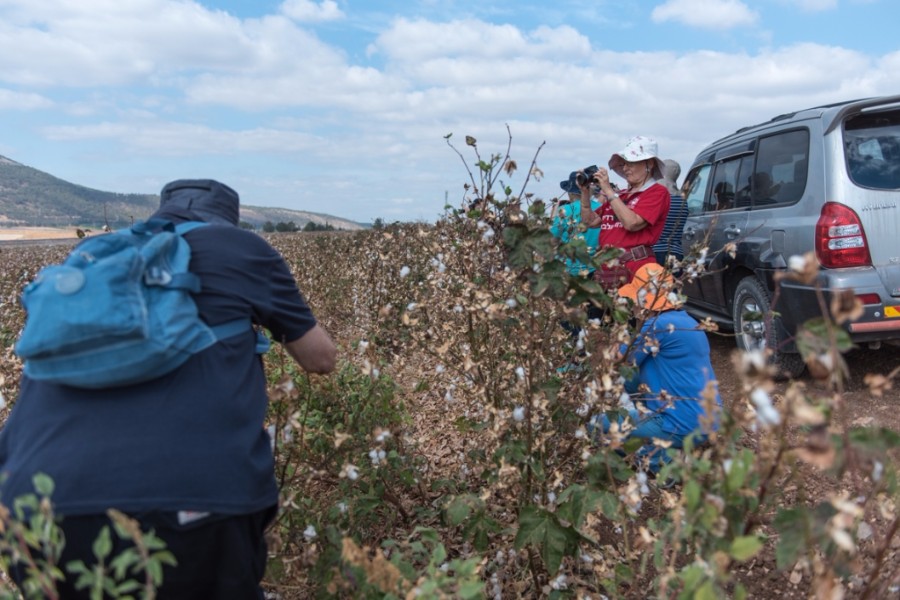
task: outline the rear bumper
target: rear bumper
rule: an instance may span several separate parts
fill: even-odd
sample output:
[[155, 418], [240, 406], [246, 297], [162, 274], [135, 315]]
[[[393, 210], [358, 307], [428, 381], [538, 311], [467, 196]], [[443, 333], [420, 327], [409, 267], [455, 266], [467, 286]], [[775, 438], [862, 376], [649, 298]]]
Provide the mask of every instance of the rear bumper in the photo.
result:
[[[810, 319], [822, 316], [822, 307], [828, 310], [834, 293], [840, 290], [853, 289], [856, 295], [873, 294], [880, 298], [881, 303], [864, 305], [864, 312], [859, 318], [843, 325], [854, 342], [867, 342], [900, 339], [900, 316], [890, 316], [900, 314], [900, 298], [890, 296], [873, 268], [857, 268], [855, 269], [839, 269], [823, 271], [818, 278], [817, 284], [824, 297], [820, 300], [815, 286], [804, 285], [794, 281], [785, 280], [781, 282], [780, 298], [775, 309], [781, 313], [783, 322], [790, 333], [796, 332], [797, 327]], [[893, 306], [894, 310], [885, 310]]]

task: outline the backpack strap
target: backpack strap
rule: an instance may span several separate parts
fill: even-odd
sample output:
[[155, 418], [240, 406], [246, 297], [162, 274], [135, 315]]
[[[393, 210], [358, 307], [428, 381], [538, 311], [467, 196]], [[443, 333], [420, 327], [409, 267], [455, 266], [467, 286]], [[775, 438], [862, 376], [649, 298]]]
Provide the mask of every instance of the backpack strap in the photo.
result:
[[[241, 318], [217, 325], [210, 328], [215, 335], [217, 341], [219, 341], [246, 332], [247, 328], [252, 328], [252, 324], [249, 319]], [[255, 353], [261, 355], [267, 352], [271, 344], [267, 336], [260, 331], [256, 331], [257, 341], [255, 349]]]
[[[150, 234], [160, 230], [171, 231], [181, 236], [195, 229], [208, 225], [208, 223], [200, 221], [186, 221], [176, 225], [165, 219], [156, 218], [134, 224], [131, 231], [136, 234]], [[237, 335], [253, 328], [251, 320], [244, 318], [240, 318], [217, 325], [210, 328], [218, 341]], [[169, 281], [157, 283], [166, 287], [175, 287], [188, 290], [196, 293], [200, 291], [199, 279], [192, 272], [173, 276]], [[268, 337], [260, 331], [256, 331], [257, 340], [255, 352], [261, 355], [266, 353], [270, 347], [271, 343]]]
[[[252, 322], [248, 319], [241, 318], [218, 325], [210, 328], [218, 341], [237, 335], [244, 332], [249, 328], [252, 329]], [[187, 221], [174, 225], [174, 232], [181, 236], [195, 229], [209, 225], [209, 223], [200, 221]], [[271, 343], [268, 337], [260, 331], [256, 331], [257, 341], [255, 349], [256, 354], [265, 354], [270, 347]]]
[[[194, 221], [184, 222], [176, 225], [169, 220], [161, 218], [154, 218], [137, 222], [129, 228], [122, 229], [115, 232], [127, 235], [152, 236], [156, 233], [167, 231], [180, 236], [194, 229], [208, 225], [204, 222]], [[191, 273], [173, 274], [164, 269], [150, 268], [144, 275], [144, 283], [149, 286], [157, 286], [166, 288], [186, 290], [197, 294], [201, 289], [199, 277]], [[144, 252], [150, 253], [149, 249]], [[152, 241], [147, 244], [152, 245]]]
[[176, 225], [171, 220], [160, 218], [152, 218], [147, 220], [134, 223], [130, 228], [119, 230], [119, 232], [130, 232], [137, 235], [151, 235], [159, 231], [169, 231], [182, 235], [194, 229], [208, 225], [208, 223], [200, 221], [186, 221]]
[[165, 231], [174, 232], [176, 226], [170, 220], [159, 218], [151, 218], [151, 219], [136, 222], [129, 228], [118, 230], [118, 233], [130, 233], [136, 235], [152, 235], [160, 231]]

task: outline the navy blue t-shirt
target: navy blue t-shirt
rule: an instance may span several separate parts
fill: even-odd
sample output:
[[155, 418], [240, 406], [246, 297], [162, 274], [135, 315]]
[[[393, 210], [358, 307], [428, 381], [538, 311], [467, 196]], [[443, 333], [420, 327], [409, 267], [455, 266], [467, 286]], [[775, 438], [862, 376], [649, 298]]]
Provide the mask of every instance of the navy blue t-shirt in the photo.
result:
[[[247, 332], [224, 340], [194, 356], [177, 370], [151, 382], [101, 390], [88, 390], [43, 383], [23, 377], [20, 395], [0, 435], [0, 501], [10, 506], [15, 497], [32, 492], [32, 476], [39, 471], [50, 475], [56, 484], [52, 499], [59, 515], [98, 514], [111, 507], [128, 512], [194, 510], [228, 515], [252, 513], [274, 505], [278, 495], [269, 435], [263, 430], [267, 406], [266, 383], [260, 356], [254, 353], [256, 335], [249, 327]], [[195, 297], [201, 317], [211, 326], [244, 317], [269, 330], [276, 341], [291, 342], [303, 336], [316, 322], [282, 257], [259, 235], [231, 226], [213, 224], [185, 234], [192, 248], [191, 270], [201, 278], [202, 290]], [[164, 215], [177, 222], [189, 214], [175, 208]]]

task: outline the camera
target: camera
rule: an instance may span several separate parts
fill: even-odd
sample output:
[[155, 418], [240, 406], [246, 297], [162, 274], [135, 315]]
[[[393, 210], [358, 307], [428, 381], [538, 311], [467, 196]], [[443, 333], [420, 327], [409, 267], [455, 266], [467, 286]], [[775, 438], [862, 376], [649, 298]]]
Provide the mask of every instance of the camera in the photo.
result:
[[598, 169], [597, 165], [593, 165], [585, 168], [580, 172], [576, 173], [576, 182], [579, 187], [583, 187], [587, 185], [596, 183], [593, 176], [597, 173]]

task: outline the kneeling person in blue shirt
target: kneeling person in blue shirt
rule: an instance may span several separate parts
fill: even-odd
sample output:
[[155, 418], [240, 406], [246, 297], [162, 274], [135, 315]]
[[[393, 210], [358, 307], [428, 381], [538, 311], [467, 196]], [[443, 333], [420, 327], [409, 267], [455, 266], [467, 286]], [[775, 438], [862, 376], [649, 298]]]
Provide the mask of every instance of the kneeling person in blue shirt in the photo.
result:
[[[632, 344], [623, 344], [619, 351], [627, 363], [637, 367], [637, 374], [624, 385], [634, 405], [627, 407], [628, 417], [619, 417], [619, 424], [627, 433], [627, 437], [647, 440], [636, 455], [639, 460], [648, 460], [650, 470], [656, 472], [670, 459], [665, 449], [655, 444], [653, 440], [661, 440], [664, 446], [680, 449], [691, 434], [696, 434], [695, 443], [704, 443], [709, 426], [715, 430], [716, 418], [707, 419], [707, 430], [700, 419], [707, 417], [703, 402], [711, 381], [717, 411], [723, 404], [715, 386], [715, 377], [710, 358], [710, 349], [706, 333], [699, 329], [699, 324], [686, 312], [678, 308], [669, 297], [674, 288], [674, 281], [661, 265], [651, 263], [641, 266], [632, 281], [619, 289], [618, 294], [634, 303], [635, 313], [647, 317]], [[594, 419], [595, 425], [602, 424], [603, 433], [609, 433], [611, 424], [607, 415]]]

